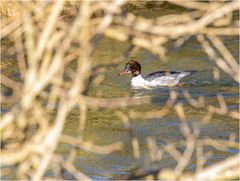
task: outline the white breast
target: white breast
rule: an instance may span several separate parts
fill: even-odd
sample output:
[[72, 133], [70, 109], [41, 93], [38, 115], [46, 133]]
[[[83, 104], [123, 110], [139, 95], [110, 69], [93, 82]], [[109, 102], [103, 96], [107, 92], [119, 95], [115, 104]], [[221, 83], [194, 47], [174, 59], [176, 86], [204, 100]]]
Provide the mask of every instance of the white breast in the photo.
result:
[[135, 87], [144, 87], [148, 81], [144, 80], [142, 76], [140, 75], [137, 76], [132, 78], [131, 83], [132, 86]]

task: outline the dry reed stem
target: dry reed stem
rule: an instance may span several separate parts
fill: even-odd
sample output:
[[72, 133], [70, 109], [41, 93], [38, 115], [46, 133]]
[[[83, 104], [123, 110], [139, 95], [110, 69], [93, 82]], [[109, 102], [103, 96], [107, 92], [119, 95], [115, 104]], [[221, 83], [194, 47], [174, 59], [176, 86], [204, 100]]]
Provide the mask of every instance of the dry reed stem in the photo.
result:
[[238, 154], [224, 160], [219, 163], [204, 169], [198, 173], [197, 173], [191, 178], [185, 180], [205, 180], [207, 179], [212, 180], [225, 179], [234, 178], [238, 178], [239, 176], [239, 169], [238, 171], [239, 163], [239, 159], [240, 155]]

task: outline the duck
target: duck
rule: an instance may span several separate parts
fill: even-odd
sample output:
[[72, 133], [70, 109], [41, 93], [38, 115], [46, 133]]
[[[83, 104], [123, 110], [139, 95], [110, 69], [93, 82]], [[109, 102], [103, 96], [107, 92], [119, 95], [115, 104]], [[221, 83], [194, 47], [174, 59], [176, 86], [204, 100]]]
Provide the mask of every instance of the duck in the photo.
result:
[[195, 70], [175, 71], [158, 71], [151, 73], [144, 77], [141, 74], [141, 67], [140, 63], [134, 60], [129, 60], [125, 65], [125, 67], [123, 71], [118, 74], [121, 75], [132, 74], [131, 85], [132, 87], [137, 88], [150, 88], [162, 86], [171, 86], [183, 87], [183, 83], [180, 80], [184, 77], [192, 74], [196, 72]]

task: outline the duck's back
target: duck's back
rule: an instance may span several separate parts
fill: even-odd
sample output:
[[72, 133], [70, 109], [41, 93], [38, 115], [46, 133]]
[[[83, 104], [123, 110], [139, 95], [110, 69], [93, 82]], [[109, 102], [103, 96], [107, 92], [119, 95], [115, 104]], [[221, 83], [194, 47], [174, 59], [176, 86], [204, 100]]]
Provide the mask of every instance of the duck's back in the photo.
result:
[[144, 77], [145, 80], [150, 82], [154, 85], [171, 86], [176, 85], [179, 81], [179, 80], [185, 76], [189, 75], [197, 71], [189, 70], [185, 70], [187, 71], [159, 71], [151, 73]]
[[166, 76], [176, 77], [177, 76], [181, 73], [180, 72], [174, 71], [157, 71], [152, 73], [151, 73], [144, 77], [144, 79], [148, 81], [152, 81], [152, 80]]

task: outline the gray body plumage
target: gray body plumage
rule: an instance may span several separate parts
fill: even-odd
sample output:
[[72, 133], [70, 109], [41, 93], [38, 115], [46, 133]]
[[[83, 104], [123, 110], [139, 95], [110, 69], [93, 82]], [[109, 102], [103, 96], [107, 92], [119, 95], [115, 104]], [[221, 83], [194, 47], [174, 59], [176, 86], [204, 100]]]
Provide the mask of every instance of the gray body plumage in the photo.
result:
[[144, 77], [145, 80], [150, 81], [155, 80], [153, 79], [158, 79], [162, 77], [163, 78], [164, 76], [164, 78], [168, 77], [177, 78], [177, 77], [181, 78], [185, 76], [190, 75], [196, 72], [196, 71], [191, 70], [188, 70], [184, 71], [159, 71], [151, 73]]

